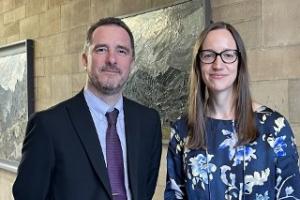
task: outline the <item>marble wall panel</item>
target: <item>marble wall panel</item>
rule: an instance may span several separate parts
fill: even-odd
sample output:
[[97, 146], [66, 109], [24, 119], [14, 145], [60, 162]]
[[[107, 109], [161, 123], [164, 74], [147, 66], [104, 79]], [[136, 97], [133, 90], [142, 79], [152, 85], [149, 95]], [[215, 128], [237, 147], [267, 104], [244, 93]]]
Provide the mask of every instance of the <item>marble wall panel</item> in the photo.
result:
[[125, 18], [124, 20], [132, 30], [135, 40], [136, 59], [134, 68], [127, 84], [125, 92], [126, 96], [143, 104], [157, 109], [160, 113], [162, 121], [163, 127], [168, 127], [170, 123], [185, 112], [186, 103], [188, 92], [188, 76], [191, 63], [192, 49], [197, 37], [205, 25], [205, 18], [203, 1], [202, 0], [192, 1], [139, 15]]

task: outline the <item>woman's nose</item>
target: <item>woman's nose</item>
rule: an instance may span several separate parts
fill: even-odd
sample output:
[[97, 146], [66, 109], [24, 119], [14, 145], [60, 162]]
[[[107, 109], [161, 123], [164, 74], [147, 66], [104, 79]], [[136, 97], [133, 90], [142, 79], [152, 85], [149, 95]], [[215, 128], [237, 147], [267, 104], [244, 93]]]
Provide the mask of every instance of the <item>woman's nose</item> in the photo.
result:
[[220, 55], [217, 55], [215, 60], [212, 64], [213, 68], [216, 69], [221, 69], [224, 64], [224, 62], [222, 60]]

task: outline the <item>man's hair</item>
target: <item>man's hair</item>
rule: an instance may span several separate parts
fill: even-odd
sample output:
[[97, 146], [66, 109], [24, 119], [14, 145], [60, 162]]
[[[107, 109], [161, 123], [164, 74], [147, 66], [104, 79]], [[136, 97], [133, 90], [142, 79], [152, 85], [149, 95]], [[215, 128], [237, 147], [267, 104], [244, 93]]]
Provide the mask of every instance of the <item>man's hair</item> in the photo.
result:
[[113, 17], [106, 17], [108, 18], [103, 18], [98, 21], [90, 26], [87, 32], [86, 40], [84, 46], [84, 51], [88, 51], [87, 50], [89, 46], [92, 42], [92, 37], [93, 33], [98, 27], [108, 25], [113, 25], [118, 26], [122, 28], [128, 33], [130, 40], [132, 50], [132, 54], [134, 58], [135, 57], [134, 40], [133, 34], [132, 33], [130, 29], [121, 19]]
[[208, 34], [214, 30], [224, 29], [230, 32], [237, 46], [237, 50], [239, 51], [238, 64], [238, 70], [236, 79], [234, 83], [234, 95], [235, 119], [237, 122], [238, 145], [242, 145], [252, 142], [257, 136], [257, 131], [255, 125], [255, 118], [252, 106], [252, 102], [249, 85], [249, 75], [248, 71], [246, 51], [241, 37], [235, 28], [230, 24], [223, 22], [216, 22], [209, 25], [199, 36], [194, 47], [193, 56], [193, 60], [190, 74], [189, 83], [190, 83], [188, 105], [188, 120], [189, 134], [190, 138], [187, 145], [193, 149], [206, 147], [206, 131], [205, 120], [206, 122], [205, 114], [207, 107], [210, 103], [207, 88], [202, 78], [201, 69], [201, 63], [198, 52], [202, 50], [202, 46]]

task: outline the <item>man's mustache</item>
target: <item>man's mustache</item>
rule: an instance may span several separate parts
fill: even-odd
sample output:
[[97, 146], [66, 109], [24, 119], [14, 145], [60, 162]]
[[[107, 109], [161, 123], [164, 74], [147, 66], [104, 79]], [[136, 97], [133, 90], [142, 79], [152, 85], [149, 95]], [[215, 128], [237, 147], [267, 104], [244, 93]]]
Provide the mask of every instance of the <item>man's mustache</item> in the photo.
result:
[[112, 72], [117, 73], [121, 73], [121, 70], [116, 66], [118, 65], [112, 64], [106, 64], [101, 67], [101, 71]]

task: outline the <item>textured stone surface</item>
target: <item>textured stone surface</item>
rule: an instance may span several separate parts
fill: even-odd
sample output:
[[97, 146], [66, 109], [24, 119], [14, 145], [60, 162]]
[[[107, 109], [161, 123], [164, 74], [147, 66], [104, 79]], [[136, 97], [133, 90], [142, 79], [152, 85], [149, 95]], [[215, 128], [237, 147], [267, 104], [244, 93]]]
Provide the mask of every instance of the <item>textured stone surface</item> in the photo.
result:
[[86, 78], [86, 74], [84, 73], [76, 73], [78, 74], [73, 74], [72, 77], [72, 93], [76, 93], [82, 89], [83, 89], [84, 84], [85, 86]]
[[264, 49], [257, 49], [249, 50], [248, 53], [249, 68], [251, 76], [252, 81], [267, 80], [295, 79], [300, 77], [300, 45], [291, 46], [275, 47]]
[[35, 90], [35, 93], [36, 101], [39, 101], [43, 99], [50, 99], [51, 97], [51, 85], [50, 78], [48, 77], [36, 77], [35, 82], [38, 86]]
[[16, 42], [20, 40], [19, 34], [16, 34], [12, 35], [8, 37], [7, 36], [6, 42], [8, 43], [12, 43]]
[[13, 197], [11, 191], [12, 186], [15, 179], [15, 174], [8, 172], [4, 170], [0, 169], [0, 199], [3, 200], [13, 200]]
[[63, 4], [64, 2], [64, 0], [48, 0], [48, 6], [50, 9], [54, 7], [57, 7]]
[[168, 145], [163, 145], [161, 158], [159, 174], [158, 179], [156, 190], [154, 195], [153, 200], [161, 200], [165, 199], [163, 197], [165, 186], [167, 170], [167, 164], [166, 160]]
[[60, 8], [58, 7], [56, 7], [40, 15], [40, 36], [45, 36], [60, 32], [61, 27], [61, 20]]
[[[146, 10], [150, 8], [151, 8], [151, 0], [135, 1], [137, 0], [125, 0], [127, 1], [121, 0], [113, 0], [114, 2], [114, 15], [116, 16], [127, 15], [132, 13], [136, 13], [139, 11], [144, 10], [142, 9]], [[119, 6], [116, 6], [117, 5]]]
[[72, 55], [67, 54], [67, 55], [58, 56], [46, 57], [44, 63], [45, 70], [45, 74], [49, 75], [58, 74], [71, 74], [73, 61], [70, 57]]
[[[300, 105], [299, 107], [300, 101], [299, 103], [300, 97], [300, 79], [296, 79], [294, 80], [289, 80], [289, 89], [288, 87], [289, 102], [290, 118], [291, 122], [298, 123], [300, 124]], [[300, 132], [298, 132], [299, 136], [300, 139]], [[299, 143], [300, 145], [300, 140]]]
[[20, 31], [19, 24], [18, 22], [14, 22], [4, 25], [3, 36], [6, 37], [11, 37], [13, 35], [19, 34]]
[[66, 52], [66, 46], [65, 48], [66, 41], [66, 37], [67, 33], [66, 32], [62, 32], [48, 37], [39, 38], [36, 40], [35, 41], [35, 57], [37, 58], [41, 57], [45, 57], [59, 55], [64, 55]]
[[11, 11], [4, 13], [4, 19], [3, 23], [6, 24], [17, 21], [18, 20], [25, 18], [25, 6], [21, 6], [21, 7], [15, 9]]
[[14, 18], [14, 11], [12, 11], [4, 13], [3, 18], [3, 24], [7, 24], [15, 21]]
[[38, 37], [39, 35], [39, 16], [37, 15], [30, 17], [24, 19], [20, 21], [20, 37], [26, 39], [24, 38], [29, 38], [33, 39]]
[[234, 23], [246, 21], [257, 18], [257, 17], [261, 16], [261, 0], [245, 0], [240, 2], [232, 4], [228, 4], [224, 6], [219, 7], [215, 7], [212, 12], [213, 20], [218, 21], [220, 20], [229, 22]]
[[26, 16], [31, 16], [39, 14], [46, 11], [47, 9], [47, 0], [26, 0]]
[[101, 0], [91, 0], [91, 21], [94, 22], [100, 19], [101, 18], [109, 16], [114, 16], [114, 3], [113, 1]]
[[187, 89], [188, 75], [191, 62], [192, 48], [198, 35], [204, 26], [204, 13], [201, 1], [195, 1], [167, 8], [124, 19], [125, 21], [133, 31], [136, 43], [136, 63], [131, 77], [126, 87], [125, 94], [129, 97], [140, 102], [145, 105], [156, 108], [160, 113], [163, 125], [169, 128], [169, 123], [173, 121], [185, 111], [185, 105], [187, 98]]
[[86, 2], [86, 0], [80, 0], [76, 1], [72, 1], [71, 3], [67, 4], [61, 6], [61, 26], [62, 30], [67, 30], [71, 28], [73, 28], [77, 26], [83, 25], [87, 23], [89, 19], [89, 14], [90, 10], [89, 7], [89, 3]]
[[[300, 123], [292, 123], [289, 125], [291, 125], [293, 132], [295, 136], [297, 146], [299, 147], [300, 145], [300, 134], [297, 133], [300, 133]], [[300, 153], [299, 148], [298, 149], [298, 153]]]
[[53, 105], [70, 97], [71, 95], [72, 97], [72, 79], [70, 75], [54, 75], [52, 76], [51, 77], [51, 83], [50, 87], [52, 88], [51, 93], [51, 100], [52, 100], [51, 104]]
[[8, 11], [14, 8], [15, 4], [15, 2], [11, 0], [2, 0], [1, 2], [2, 4], [2, 8], [4, 12], [7, 11]]
[[211, 0], [211, 6], [215, 8], [216, 7], [224, 6], [229, 4], [238, 3], [246, 0]]
[[34, 65], [35, 67], [35, 72], [34, 70], [35, 77], [38, 77], [45, 76], [45, 71], [44, 62], [44, 58], [36, 58], [35, 61]]
[[24, 3], [28, 0], [14, 0], [15, 2], [15, 6], [16, 8], [21, 6], [24, 5], [26, 4]]
[[285, 117], [289, 118], [288, 93], [288, 80], [277, 80], [275, 81], [260, 81], [252, 82], [251, 85], [251, 89], [253, 97], [253, 99], [260, 103], [269, 107], [279, 112], [285, 116]]
[[247, 50], [260, 47], [261, 43], [261, 20], [258, 18], [254, 18], [254, 19], [236, 24], [234, 25], [235, 27], [238, 31], [243, 39], [245, 46]]
[[[252, 51], [249, 51], [248, 58], [249, 62], [249, 69], [252, 81], [269, 80], [275, 80], [288, 79], [288, 74], [289, 68], [288, 63], [286, 57], [285, 58], [287, 48], [282, 47], [284, 48], [275, 47], [277, 48], [260, 49], [256, 49]], [[290, 60], [290, 62], [296, 62], [291, 60]]]
[[65, 36], [64, 41], [65, 41], [64, 45], [66, 49], [66, 53], [77, 53], [82, 51], [83, 47], [86, 37], [86, 30], [88, 29], [87, 26], [83, 25], [81, 26], [80, 26], [70, 30]]
[[300, 27], [299, 22], [300, 14], [299, 10], [300, 6], [300, 0], [288, 0], [284, 1], [280, 0], [262, 0], [262, 11], [263, 15], [262, 18], [263, 40], [263, 45], [268, 46], [284, 46], [288, 45], [299, 44], [300, 40]]

